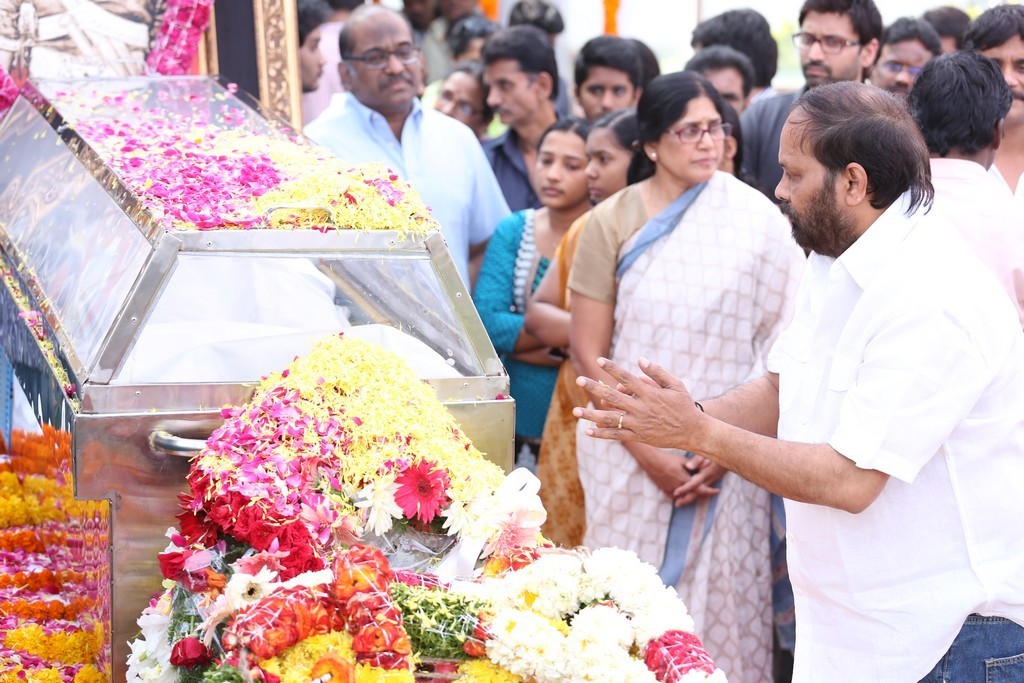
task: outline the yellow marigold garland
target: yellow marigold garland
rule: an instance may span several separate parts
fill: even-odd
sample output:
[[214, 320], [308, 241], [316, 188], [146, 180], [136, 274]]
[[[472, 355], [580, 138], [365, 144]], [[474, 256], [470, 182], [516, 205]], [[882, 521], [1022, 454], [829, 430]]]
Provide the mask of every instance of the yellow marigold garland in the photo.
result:
[[27, 624], [5, 634], [3, 642], [6, 647], [63, 664], [86, 664], [94, 662], [99, 655], [103, 645], [103, 627], [97, 623], [93, 631], [76, 631], [68, 633], [59, 633], [47, 634], [39, 624]]

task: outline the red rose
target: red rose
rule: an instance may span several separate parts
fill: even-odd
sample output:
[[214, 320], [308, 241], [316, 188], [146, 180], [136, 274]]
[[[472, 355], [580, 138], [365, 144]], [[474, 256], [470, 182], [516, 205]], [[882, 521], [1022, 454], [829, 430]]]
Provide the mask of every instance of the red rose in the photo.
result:
[[180, 581], [185, 575], [184, 567], [186, 556], [184, 552], [169, 552], [158, 554], [158, 560], [161, 573], [167, 579], [174, 581]]
[[174, 666], [180, 667], [191, 668], [207, 664], [212, 661], [212, 654], [209, 648], [197, 638], [193, 637], [187, 637], [180, 640], [173, 646], [170, 659], [170, 663]]

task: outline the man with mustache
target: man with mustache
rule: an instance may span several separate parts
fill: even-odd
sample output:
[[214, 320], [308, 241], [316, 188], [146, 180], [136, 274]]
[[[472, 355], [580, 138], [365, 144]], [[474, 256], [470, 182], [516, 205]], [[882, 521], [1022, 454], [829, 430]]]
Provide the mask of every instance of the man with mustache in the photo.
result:
[[545, 131], [557, 120], [556, 103], [560, 82], [554, 50], [547, 35], [534, 26], [518, 25], [499, 32], [488, 38], [483, 50], [484, 77], [489, 89], [487, 102], [509, 128], [507, 132], [485, 144], [485, 150], [511, 211], [542, 207], [533, 186], [531, 175], [536, 162], [538, 142]]
[[911, 17], [899, 18], [884, 30], [879, 55], [876, 63], [871, 70], [870, 82], [906, 100], [919, 73], [930, 60], [943, 52], [939, 35], [929, 23], [922, 19]]
[[[716, 398], [692, 397], [682, 382], [655, 364], [640, 359], [643, 379], [604, 359], [598, 363], [616, 381], [606, 384], [582, 377], [578, 381], [603, 409], [575, 409], [575, 416], [590, 421], [586, 435], [685, 451], [715, 463], [786, 499], [787, 537], [797, 625], [793, 683], [884, 681], [1023, 681], [1024, 672], [1024, 498], [1018, 489], [1024, 470], [1024, 334], [1008, 296], [938, 205], [933, 206], [927, 147], [903, 101], [871, 85], [841, 81], [810, 90], [795, 103], [782, 130], [779, 159], [784, 174], [776, 189], [799, 244], [811, 252], [797, 298], [794, 317], [767, 355], [766, 374]], [[675, 489], [677, 500], [701, 484], [692, 480]]]
[[965, 48], [976, 51], [998, 63], [1014, 99], [1005, 120], [1005, 135], [990, 170], [1012, 194], [1020, 207], [1024, 207], [1024, 5], [1001, 5], [985, 11], [970, 26], [965, 36]]
[[405, 16], [375, 4], [367, 4], [354, 11], [340, 32], [339, 45], [342, 61], [338, 68], [348, 95], [332, 101], [330, 108], [303, 129], [306, 135], [342, 158], [355, 163], [382, 162], [408, 182], [420, 193], [439, 223], [455, 263], [468, 287], [494, 226], [510, 212], [475, 134], [461, 122], [420, 105], [417, 94], [422, 88], [421, 56]]
[[883, 27], [880, 13], [872, 0], [805, 0], [799, 15], [800, 30], [792, 37], [801, 61], [806, 85], [800, 91], [753, 103], [742, 115], [744, 173], [770, 198], [777, 201], [773, 191], [782, 175], [778, 160], [780, 134], [790, 108], [803, 93], [823, 83], [849, 80], [861, 82], [876, 58]]

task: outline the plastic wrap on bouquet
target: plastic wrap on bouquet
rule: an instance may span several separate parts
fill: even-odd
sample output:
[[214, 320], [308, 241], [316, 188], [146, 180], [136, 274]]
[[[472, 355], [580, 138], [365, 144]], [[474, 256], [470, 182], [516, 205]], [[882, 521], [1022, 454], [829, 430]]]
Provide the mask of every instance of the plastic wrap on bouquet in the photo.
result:
[[393, 568], [397, 570], [408, 570], [420, 573], [432, 573], [455, 547], [458, 539], [447, 534], [420, 530], [408, 525], [403, 525], [379, 536], [371, 533], [363, 537], [364, 542], [381, 550], [387, 558]]

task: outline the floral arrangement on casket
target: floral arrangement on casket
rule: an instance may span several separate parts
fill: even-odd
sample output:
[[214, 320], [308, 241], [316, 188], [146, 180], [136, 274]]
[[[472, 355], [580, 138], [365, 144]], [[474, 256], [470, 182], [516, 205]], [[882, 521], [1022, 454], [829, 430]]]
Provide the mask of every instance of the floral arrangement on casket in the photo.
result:
[[[693, 624], [675, 593], [661, 584], [654, 570], [631, 554], [611, 549], [568, 553], [550, 548], [538, 531], [546, 516], [534, 491], [517, 487], [475, 449], [433, 393], [398, 357], [354, 337], [335, 334], [284, 370], [265, 378], [246, 407], [223, 410], [225, 421], [192, 464], [178, 530], [169, 530], [170, 545], [159, 557], [165, 590], [138, 619], [143, 634], [131, 644], [128, 681], [235, 683], [256, 680], [285, 683], [438, 680], [489, 681], [607, 681], [607, 671], [616, 671], [616, 681], [724, 681], [691, 632]], [[451, 538], [457, 545], [443, 549], [452, 557], [464, 550], [485, 560], [480, 577], [450, 581], [398, 568], [374, 544], [395, 551], [388, 541], [410, 532]], [[436, 570], [436, 561], [414, 564], [417, 569]]]
[[[254, 125], [250, 111], [226, 102], [211, 110], [198, 106], [195, 113], [181, 113], [169, 107], [153, 107], [137, 92], [88, 91], [54, 94], [67, 123], [94, 149], [162, 228], [173, 231], [238, 229], [328, 229], [394, 230], [400, 233], [420, 233], [439, 228], [417, 191], [382, 163], [356, 165], [343, 160], [289, 130], [273, 128], [267, 120]], [[195, 102], [197, 96], [188, 90], [176, 96], [161, 92], [162, 100]]]

